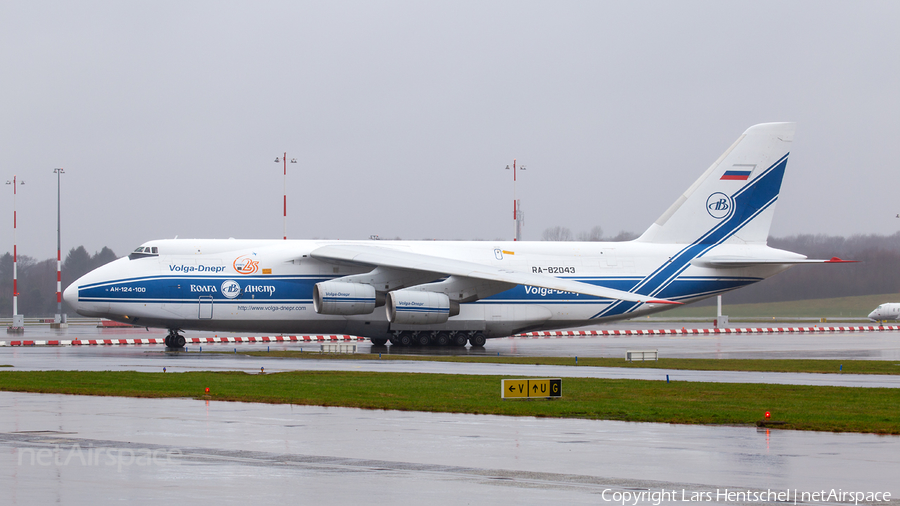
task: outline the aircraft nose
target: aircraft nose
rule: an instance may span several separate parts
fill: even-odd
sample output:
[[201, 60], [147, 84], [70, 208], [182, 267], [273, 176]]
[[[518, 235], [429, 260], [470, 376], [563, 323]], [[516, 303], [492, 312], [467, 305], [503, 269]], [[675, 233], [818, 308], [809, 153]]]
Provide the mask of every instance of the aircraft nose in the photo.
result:
[[77, 281], [71, 284], [64, 290], [63, 294], [63, 298], [68, 305], [77, 312], [78, 306], [78, 285]]

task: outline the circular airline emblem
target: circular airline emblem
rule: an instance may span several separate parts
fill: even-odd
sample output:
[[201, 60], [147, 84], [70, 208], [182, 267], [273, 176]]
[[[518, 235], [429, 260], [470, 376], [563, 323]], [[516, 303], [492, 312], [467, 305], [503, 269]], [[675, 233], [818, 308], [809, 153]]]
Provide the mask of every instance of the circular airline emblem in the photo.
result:
[[725, 194], [717, 191], [709, 196], [706, 203], [707, 211], [714, 219], [722, 219], [726, 217], [731, 213], [733, 205], [733, 200]]
[[244, 255], [235, 259], [233, 263], [234, 269], [240, 274], [249, 275], [257, 272], [259, 268], [259, 261], [256, 261], [249, 257], [253, 255]]
[[233, 299], [237, 297], [241, 294], [241, 288], [238, 282], [231, 280], [227, 280], [222, 283], [221, 288], [221, 292], [225, 297], [229, 299]]

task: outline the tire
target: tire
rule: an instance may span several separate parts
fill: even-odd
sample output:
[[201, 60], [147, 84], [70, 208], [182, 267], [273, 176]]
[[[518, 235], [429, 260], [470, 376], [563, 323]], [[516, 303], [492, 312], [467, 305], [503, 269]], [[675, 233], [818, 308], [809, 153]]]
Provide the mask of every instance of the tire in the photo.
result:
[[174, 347], [172, 345], [171, 336], [169, 336], [167, 335], [164, 339], [165, 346], [168, 348]]
[[466, 333], [458, 332], [452, 338], [452, 345], [459, 347], [465, 347], [468, 341], [468, 337]]
[[176, 347], [177, 348], [182, 348], [184, 347], [186, 342], [184, 336], [179, 335], [174, 339]]
[[472, 347], [483, 347], [486, 342], [486, 338], [482, 333], [478, 332], [469, 337], [469, 342]]
[[405, 332], [401, 332], [397, 339], [399, 345], [405, 347], [409, 347], [412, 343], [412, 333], [407, 331], [403, 331]]
[[437, 333], [434, 339], [436, 345], [444, 347], [449, 345], [451, 341], [450, 336], [448, 332], [442, 332]]
[[427, 346], [431, 344], [431, 338], [428, 332], [420, 332], [416, 337], [416, 343], [421, 346]]
[[379, 338], [373, 338], [369, 340], [371, 341], [371, 343], [376, 346], [382, 346], [386, 345], [387, 339]]

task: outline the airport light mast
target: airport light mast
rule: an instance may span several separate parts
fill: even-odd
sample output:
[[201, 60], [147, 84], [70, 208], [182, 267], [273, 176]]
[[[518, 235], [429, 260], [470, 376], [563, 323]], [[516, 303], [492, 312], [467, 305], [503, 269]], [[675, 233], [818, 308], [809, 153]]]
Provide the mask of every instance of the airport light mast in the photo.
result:
[[14, 244], [13, 253], [13, 318], [12, 325], [8, 327], [7, 332], [15, 334], [24, 333], [24, 317], [17, 312], [17, 298], [18, 294], [17, 287], [17, 238], [16, 234], [17, 224], [16, 199], [17, 191], [17, 185], [24, 185], [24, 181], [18, 181], [15, 175], [12, 181], [7, 181], [6, 185], [12, 185], [14, 194], [13, 227], [13, 240]]
[[[516, 188], [517, 176], [516, 159], [514, 159], [512, 170], [514, 178], [514, 211], [513, 215], [515, 228], [515, 232], [514, 241], [521, 240], [521, 229], [524, 223], [524, 214], [521, 210], [521, 203], [519, 199], [517, 199], [517, 192]], [[523, 165], [517, 169], [520, 170], [525, 170], [525, 166]], [[507, 164], [506, 170], [510, 170], [510, 168]]]
[[54, 318], [54, 322], [51, 324], [51, 328], [59, 329], [68, 327], [66, 315], [62, 311], [61, 271], [61, 180], [61, 175], [65, 173], [64, 168], [55, 168], [53, 172], [57, 174], [58, 178], [58, 193], [57, 197], [58, 202], [57, 245], [57, 313]]
[[[285, 151], [281, 160], [277, 156], [274, 162], [278, 162], [283, 160], [284, 164], [284, 198], [283, 202], [284, 216], [283, 235], [283, 239], [286, 240], [287, 239], [286, 234], [286, 173], [287, 155]], [[296, 158], [292, 158], [290, 163], [297, 163]]]

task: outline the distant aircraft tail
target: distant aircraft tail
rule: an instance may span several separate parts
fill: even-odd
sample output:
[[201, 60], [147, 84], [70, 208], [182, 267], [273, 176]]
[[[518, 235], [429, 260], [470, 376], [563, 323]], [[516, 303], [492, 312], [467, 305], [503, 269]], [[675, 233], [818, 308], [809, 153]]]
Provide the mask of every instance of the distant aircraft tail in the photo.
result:
[[782, 181], [795, 128], [796, 123], [766, 123], [750, 127], [653, 225], [636, 240], [644, 242], [694, 244], [753, 243], [766, 243]]

